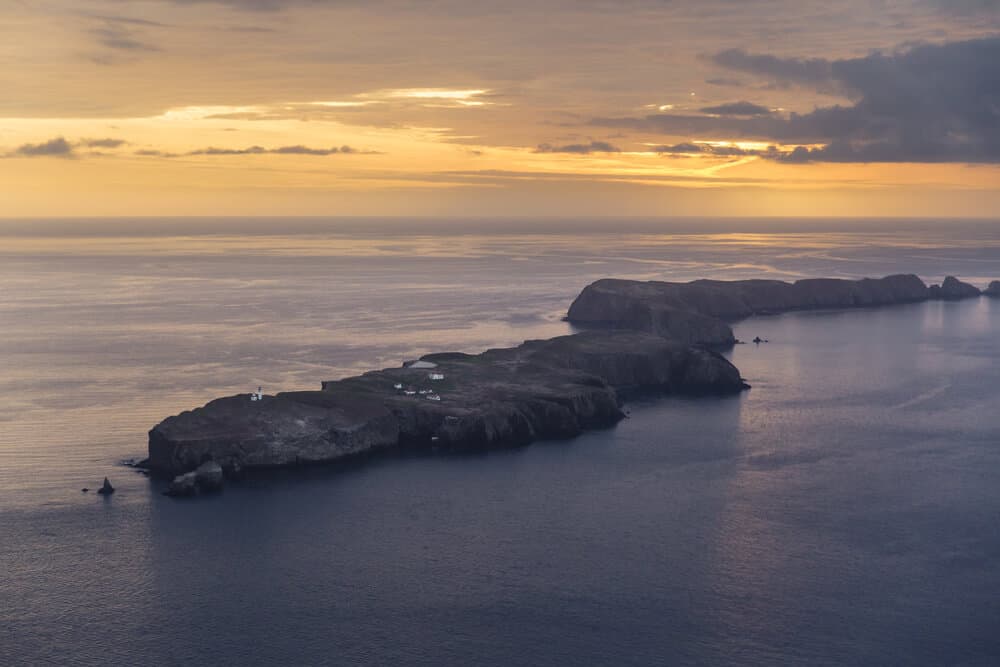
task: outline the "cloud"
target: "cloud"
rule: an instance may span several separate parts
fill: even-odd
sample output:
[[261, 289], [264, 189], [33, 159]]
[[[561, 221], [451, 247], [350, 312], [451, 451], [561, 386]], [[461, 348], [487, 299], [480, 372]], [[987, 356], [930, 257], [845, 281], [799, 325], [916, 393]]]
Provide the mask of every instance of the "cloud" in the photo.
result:
[[135, 150], [134, 155], [146, 157], [156, 157], [173, 158], [185, 156], [204, 156], [263, 155], [293, 155], [326, 156], [338, 154], [381, 154], [377, 151], [361, 150], [347, 145], [327, 148], [315, 148], [302, 145], [294, 145], [270, 148], [256, 145], [244, 148], [232, 148], [210, 147], [192, 150], [184, 153], [174, 153], [151, 149]]
[[924, 0], [924, 2], [942, 13], [955, 15], [966, 16], [970, 15], [974, 16], [983, 14], [990, 15], [1000, 14], [1000, 0]]
[[769, 108], [745, 101], [731, 103], [701, 108], [700, 111], [707, 114], [727, 116], [759, 116], [770, 115], [772, 112]]
[[716, 77], [714, 78], [706, 79], [705, 83], [716, 86], [733, 87], [737, 87], [743, 85], [741, 80], [735, 78], [721, 77]]
[[728, 49], [712, 59], [731, 68], [821, 90], [835, 87], [852, 103], [822, 107], [806, 113], [772, 114], [765, 116], [712, 116], [657, 114], [636, 118], [594, 119], [594, 125], [630, 128], [672, 135], [705, 136], [709, 135], [758, 139], [783, 144], [822, 144], [783, 152], [769, 152], [767, 156], [791, 162], [820, 161], [851, 162], [1000, 163], [1000, 36], [934, 45], [922, 44], [889, 53], [878, 52], [859, 58], [837, 60], [780, 58]]
[[758, 155], [765, 154], [765, 152], [745, 149], [738, 146], [688, 142], [678, 144], [657, 146], [652, 148], [652, 152], [667, 154], [690, 154], [695, 153], [722, 156], [737, 156]]
[[169, 27], [169, 24], [156, 21], [125, 16], [102, 14], [98, 14], [86, 12], [81, 12], [82, 16], [103, 21], [110, 23], [118, 23], [150, 27]]
[[802, 59], [798, 58], [781, 58], [771, 55], [754, 55], [740, 49], [728, 49], [715, 54], [709, 59], [715, 64], [730, 70], [741, 71], [785, 81], [813, 84], [831, 79], [831, 62], [821, 58]]
[[180, 156], [180, 154], [173, 153], [152, 149], [142, 149], [134, 151], [134, 155], [145, 157], [164, 157], [171, 158]]
[[88, 148], [117, 148], [127, 144], [124, 140], [113, 138], [99, 138], [83, 139], [72, 142], [63, 137], [57, 137], [40, 143], [26, 143], [5, 154], [0, 154], [0, 157], [8, 158], [15, 157], [49, 157], [72, 158], [77, 157], [76, 149], [81, 147]]
[[151, 52], [161, 50], [157, 47], [141, 41], [135, 37], [133, 32], [117, 22], [109, 23], [107, 25], [91, 29], [90, 33], [98, 38], [98, 42], [104, 47], [116, 50], [135, 51], [146, 51]]
[[592, 141], [587, 144], [574, 144], [557, 146], [547, 143], [539, 144], [535, 150], [536, 153], [557, 153], [580, 154], [603, 153], [616, 153], [621, 152], [621, 149], [609, 143], [601, 141]]
[[[195, 5], [200, 4], [215, 4], [227, 6], [234, 9], [259, 12], [267, 12], [280, 10], [289, 7], [299, 5], [322, 5], [324, 0], [170, 0], [175, 4]], [[332, 5], [345, 4], [358, 4], [361, 0], [357, 0], [353, 3], [341, 0], [327, 3]]]
[[80, 141], [77, 145], [95, 148], [117, 148], [127, 144], [128, 142], [120, 139], [110, 138], [102, 138], [98, 139], [85, 139]]
[[303, 155], [324, 156], [336, 154], [352, 154], [361, 152], [356, 149], [346, 145], [340, 147], [322, 148], [312, 148], [301, 145], [296, 145], [273, 148], [265, 148], [257, 145], [246, 148], [237, 149], [209, 147], [188, 152], [186, 155], [246, 155], [269, 154], [284, 154]]
[[[144, 157], [176, 158], [186, 156], [196, 156], [265, 155], [295, 155], [318, 156], [361, 154], [380, 154], [376, 151], [361, 150], [348, 145], [325, 148], [316, 148], [303, 145], [292, 145], [270, 148], [256, 145], [244, 148], [207, 147], [180, 153], [151, 149], [140, 149], [133, 151], [133, 155]], [[114, 149], [129, 145], [127, 141], [115, 138], [87, 138], [74, 141], [70, 141], [61, 136], [44, 142], [24, 144], [5, 154], [0, 154], [0, 157], [50, 157], [75, 158], [81, 156], [75, 150], [79, 148], [97, 149], [95, 148]], [[110, 155], [106, 153], [89, 152], [82, 155]]]
[[13, 151], [12, 155], [16, 156], [33, 157], [73, 157], [73, 145], [62, 137], [58, 137], [45, 142], [34, 144], [29, 143], [20, 146]]

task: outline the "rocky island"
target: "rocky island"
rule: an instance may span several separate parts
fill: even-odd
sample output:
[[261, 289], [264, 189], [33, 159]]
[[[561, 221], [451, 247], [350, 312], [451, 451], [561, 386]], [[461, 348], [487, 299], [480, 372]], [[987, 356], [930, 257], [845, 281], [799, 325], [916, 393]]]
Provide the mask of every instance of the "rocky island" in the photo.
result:
[[774, 280], [721, 281], [699, 280], [687, 283], [602, 279], [588, 285], [571, 304], [567, 319], [575, 325], [651, 332], [677, 341], [722, 347], [734, 344], [736, 340], [729, 323], [755, 315], [765, 315], [798, 310], [872, 307], [924, 301], [932, 299], [957, 299], [980, 296], [980, 289], [949, 276], [939, 285], [928, 286], [916, 275], [909, 274], [862, 280], [828, 279], [804, 279], [791, 283]]
[[150, 430], [148, 467], [158, 473], [178, 476], [171, 488], [178, 496], [219, 487], [217, 468], [229, 476], [249, 468], [328, 462], [394, 449], [472, 450], [521, 445], [537, 440], [572, 437], [588, 429], [611, 426], [624, 417], [621, 397], [632, 391], [719, 395], [734, 394], [747, 388], [737, 368], [716, 351], [737, 342], [728, 323], [748, 316], [806, 309], [866, 307], [980, 295], [979, 289], [950, 277], [940, 286], [927, 286], [914, 274], [862, 280], [810, 279], [790, 283], [769, 280], [725, 281], [700, 280], [688, 283], [650, 282], [604, 279], [587, 286], [570, 306], [568, 320], [587, 331], [476, 354], [434, 353], [398, 367], [322, 383], [321, 390], [229, 396], [166, 419]]
[[735, 394], [745, 387], [736, 368], [717, 352], [676, 342], [648, 333], [595, 331], [524, 343], [514, 348], [488, 350], [480, 354], [444, 353], [423, 356], [418, 362], [321, 384], [323, 390], [278, 393], [255, 401], [247, 394], [217, 399], [204, 406], [164, 420], [149, 432], [149, 467], [170, 474], [186, 473], [209, 459], [231, 473], [246, 467], [278, 466], [329, 461], [396, 447], [465, 450], [526, 444], [537, 439], [572, 437], [587, 429], [611, 426], [623, 417], [618, 392], [636, 390], [713, 394]]

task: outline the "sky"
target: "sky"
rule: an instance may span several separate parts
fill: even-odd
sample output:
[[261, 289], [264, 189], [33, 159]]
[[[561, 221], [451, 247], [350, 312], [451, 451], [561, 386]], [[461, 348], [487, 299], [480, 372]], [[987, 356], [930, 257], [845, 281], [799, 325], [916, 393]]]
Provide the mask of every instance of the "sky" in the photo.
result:
[[506, 0], [0, 0], [0, 217], [237, 215], [520, 216], [720, 216], [995, 217], [1000, 207], [1000, 0]]

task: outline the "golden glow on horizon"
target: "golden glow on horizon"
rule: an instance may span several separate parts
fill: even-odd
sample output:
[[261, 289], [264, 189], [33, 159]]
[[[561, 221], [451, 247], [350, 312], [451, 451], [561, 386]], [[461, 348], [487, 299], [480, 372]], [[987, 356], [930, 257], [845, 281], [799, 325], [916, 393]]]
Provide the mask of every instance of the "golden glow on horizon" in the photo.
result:
[[[836, 92], [789, 85], [719, 68], [710, 55], [733, 47], [777, 57], [842, 59], [921, 40], [940, 41], [944, 18], [916, 0], [905, 23], [858, 5], [835, 26], [817, 23], [813, 14], [791, 3], [782, 14], [782, 43], [748, 38], [747, 27], [762, 19], [750, 3], [657, 3], [640, 11], [608, 11], [591, 3], [567, 3], [555, 10], [543, 3], [515, 3], [501, 11], [469, 2], [391, 11], [374, 3], [256, 3], [257, 12], [238, 2], [48, 0], [44, 3], [14, 3], [0, 28], [0, 79], [7, 94], [0, 98], [0, 217], [57, 215], [294, 214], [428, 215], [502, 212], [506, 215], [927, 215], [988, 216], [1000, 209], [1000, 168], [995, 164], [786, 162], [774, 158], [798, 147], [821, 149], [821, 143], [767, 141], [760, 136], [788, 136], [718, 121], [758, 113], [771, 120], [854, 103]], [[988, 26], [956, 19], [946, 25], [949, 40], [993, 34]], [[736, 115], [710, 112], [729, 104]]]

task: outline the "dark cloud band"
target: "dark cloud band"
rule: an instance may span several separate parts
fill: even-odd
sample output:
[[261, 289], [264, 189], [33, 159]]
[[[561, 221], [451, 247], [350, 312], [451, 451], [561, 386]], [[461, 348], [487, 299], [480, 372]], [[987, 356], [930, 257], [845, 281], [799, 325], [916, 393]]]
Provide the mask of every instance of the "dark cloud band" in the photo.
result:
[[767, 156], [791, 162], [822, 161], [849, 162], [939, 162], [1000, 163], [1000, 36], [938, 45], [920, 45], [890, 53], [875, 53], [859, 58], [839, 60], [779, 58], [730, 50], [717, 53], [712, 59], [718, 65], [769, 79], [822, 90], [837, 89], [853, 103], [821, 107], [807, 113], [775, 114], [752, 114], [758, 105], [743, 103], [701, 109], [706, 115], [656, 114], [638, 118], [595, 119], [594, 124], [612, 127], [624, 127], [676, 136], [714, 134], [792, 144], [823, 144], [817, 148], [800, 147], [790, 152], [768, 152]]

